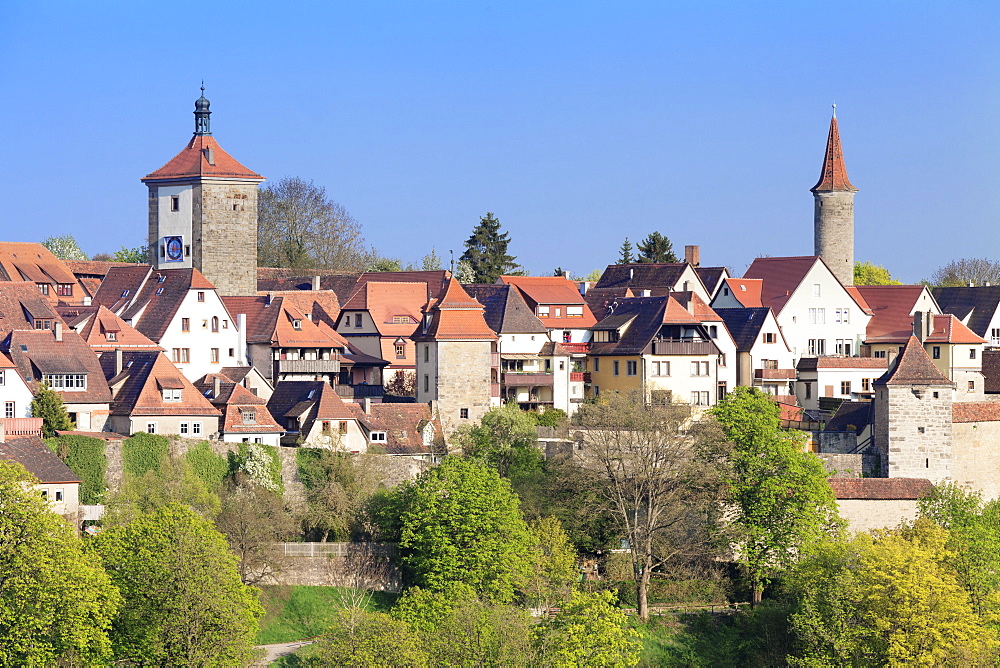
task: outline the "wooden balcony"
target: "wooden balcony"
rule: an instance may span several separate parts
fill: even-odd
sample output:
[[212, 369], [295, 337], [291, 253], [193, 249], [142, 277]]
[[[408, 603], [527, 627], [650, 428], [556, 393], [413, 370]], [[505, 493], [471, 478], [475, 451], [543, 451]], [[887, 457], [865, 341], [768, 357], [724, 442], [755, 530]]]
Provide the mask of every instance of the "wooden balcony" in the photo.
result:
[[549, 386], [553, 385], [553, 374], [541, 372], [503, 372], [502, 379], [503, 384], [509, 387], [514, 386], [530, 387], [533, 386]]
[[754, 369], [754, 376], [755, 380], [796, 380], [796, 369]]
[[376, 398], [384, 396], [384, 388], [380, 385], [344, 385], [338, 384], [333, 386], [336, 392], [340, 397], [349, 399], [372, 398]]
[[693, 340], [683, 339], [665, 339], [652, 341], [652, 355], [709, 355], [718, 354], [718, 349], [712, 341]]
[[559, 343], [570, 352], [574, 354], [585, 354], [589, 352], [590, 346], [590, 342], [584, 342], [582, 343], [579, 342], [575, 343]]
[[304, 373], [331, 374], [340, 372], [340, 359], [319, 360], [321, 359], [313, 360], [300, 359], [296, 360], [281, 359], [275, 360], [277, 367], [278, 374], [293, 373]]
[[41, 436], [43, 428], [43, 418], [2, 418], [0, 421], [0, 441], [4, 435], [9, 437], [24, 436]]

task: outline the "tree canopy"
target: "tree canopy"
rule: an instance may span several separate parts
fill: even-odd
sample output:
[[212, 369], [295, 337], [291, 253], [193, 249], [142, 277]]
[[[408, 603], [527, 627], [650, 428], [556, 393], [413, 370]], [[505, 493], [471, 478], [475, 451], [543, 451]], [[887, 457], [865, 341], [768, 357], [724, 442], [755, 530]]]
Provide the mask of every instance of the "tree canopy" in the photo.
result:
[[46, 438], [54, 437], [57, 431], [73, 430], [76, 426], [70, 419], [60, 395], [43, 382], [39, 386], [30, 405], [32, 416], [43, 419], [43, 433]]
[[113, 257], [114, 261], [118, 262], [137, 263], [145, 263], [149, 262], [148, 248], [144, 246], [129, 248], [122, 246], [119, 250], [114, 252]]
[[471, 236], [465, 242], [466, 249], [459, 260], [467, 262], [473, 272], [473, 283], [495, 283], [501, 275], [516, 273], [521, 268], [515, 263], [516, 257], [508, 255], [509, 233], [500, 231], [500, 222], [491, 211], [480, 218], [480, 222], [474, 229]]
[[1000, 284], [1000, 263], [984, 258], [965, 258], [952, 261], [937, 269], [930, 278], [929, 283], [936, 287], [962, 287], [971, 284], [978, 286]]
[[868, 261], [857, 261], [854, 266], [854, 285], [900, 285], [901, 282], [892, 278], [888, 270], [882, 266], [874, 264]]
[[106, 530], [94, 539], [94, 546], [112, 580], [122, 593], [125, 605], [114, 621], [111, 634], [116, 659], [137, 664], [221, 666], [245, 665], [251, 661], [258, 620], [263, 611], [252, 589], [241, 582], [236, 559], [222, 535], [208, 521], [186, 507], [172, 503], [139, 516], [128, 524]]
[[80, 247], [78, 243], [72, 235], [63, 235], [45, 238], [41, 243], [45, 247], [57, 257], [62, 260], [75, 261], [85, 261], [89, 259], [87, 255]]
[[374, 253], [365, 250], [361, 226], [342, 205], [327, 197], [325, 188], [297, 177], [285, 177], [260, 188], [258, 202], [258, 261], [261, 266], [284, 267], [299, 270], [315, 269], [349, 271], [362, 271], [372, 262]]
[[[674, 263], [679, 261], [672, 247], [672, 242], [658, 231], [654, 231], [636, 245], [638, 253], [635, 261], [639, 263]], [[624, 244], [622, 251], [624, 255]]]
[[33, 486], [38, 482], [19, 465], [0, 460], [0, 610], [0, 666], [33, 666], [52, 665], [74, 660], [96, 665], [106, 662], [112, 652], [108, 632], [121, 602], [121, 596], [103, 569], [85, 554], [80, 539], [71, 525], [50, 510]]
[[623, 242], [619, 250], [618, 264], [631, 264], [635, 259], [633, 253], [633, 247], [628, 237], [626, 237]]

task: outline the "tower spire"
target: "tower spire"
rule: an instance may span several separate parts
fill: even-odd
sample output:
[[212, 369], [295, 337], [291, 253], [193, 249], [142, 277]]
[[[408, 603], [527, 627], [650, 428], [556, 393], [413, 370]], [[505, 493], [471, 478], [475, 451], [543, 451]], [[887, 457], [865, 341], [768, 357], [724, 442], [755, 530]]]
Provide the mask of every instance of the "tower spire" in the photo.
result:
[[210, 124], [210, 102], [204, 95], [205, 88], [203, 80], [201, 86], [201, 96], [195, 103], [195, 130], [194, 134], [197, 136], [211, 135]]
[[814, 197], [814, 254], [821, 257], [841, 283], [846, 286], [853, 285], [854, 259], [854, 195], [859, 190], [850, 183], [844, 161], [840, 138], [835, 103], [834, 105], [823, 163], [819, 181], [811, 190]]
[[843, 155], [836, 112], [836, 104], [833, 104], [833, 110], [824, 159], [819, 180], [811, 190], [812, 192], [823, 191], [844, 191], [857, 192], [857, 188], [852, 185], [849, 181]]

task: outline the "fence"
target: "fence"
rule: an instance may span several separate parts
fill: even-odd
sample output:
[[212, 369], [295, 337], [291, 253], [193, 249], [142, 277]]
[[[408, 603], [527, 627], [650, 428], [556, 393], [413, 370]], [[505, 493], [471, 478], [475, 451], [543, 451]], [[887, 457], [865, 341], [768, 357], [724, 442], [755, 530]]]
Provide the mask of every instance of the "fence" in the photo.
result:
[[345, 557], [357, 554], [360, 550], [372, 555], [392, 557], [396, 555], [396, 543], [332, 543], [310, 542], [300, 542], [298, 543], [279, 543], [283, 550], [283, 555], [287, 557]]

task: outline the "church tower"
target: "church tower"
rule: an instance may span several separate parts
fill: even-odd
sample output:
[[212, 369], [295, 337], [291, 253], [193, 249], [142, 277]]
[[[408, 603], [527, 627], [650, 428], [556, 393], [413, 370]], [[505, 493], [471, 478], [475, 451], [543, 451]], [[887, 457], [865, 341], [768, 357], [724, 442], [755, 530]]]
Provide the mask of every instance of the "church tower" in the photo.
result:
[[210, 104], [203, 94], [195, 103], [195, 133], [185, 148], [164, 166], [141, 179], [149, 188], [148, 243], [151, 263], [155, 269], [196, 268], [225, 296], [252, 296], [256, 294], [257, 242], [257, 186], [265, 178], [243, 166], [222, 149], [212, 135], [210, 124]]
[[819, 181], [811, 190], [814, 196], [814, 254], [823, 259], [844, 286], [853, 285], [854, 260], [854, 195], [859, 190], [850, 183], [844, 161], [836, 114], [836, 105], [834, 105], [825, 154]]

